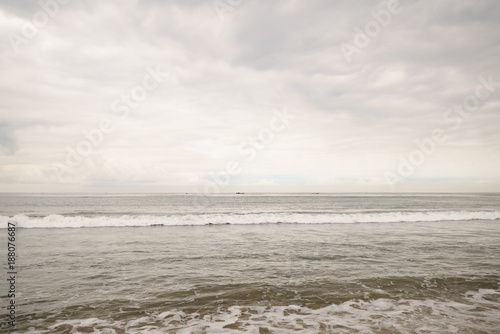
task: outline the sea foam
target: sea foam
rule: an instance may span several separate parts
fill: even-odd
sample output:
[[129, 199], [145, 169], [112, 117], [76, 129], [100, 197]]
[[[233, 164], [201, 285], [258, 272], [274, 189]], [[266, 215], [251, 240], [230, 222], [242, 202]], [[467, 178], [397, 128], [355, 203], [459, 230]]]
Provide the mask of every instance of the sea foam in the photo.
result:
[[[202, 315], [196, 312], [188, 314], [180, 310], [151, 314], [127, 321], [105, 321], [96, 318], [58, 321], [49, 328], [55, 330], [69, 326], [78, 334], [78, 327], [92, 327], [94, 333], [115, 333], [122, 331], [129, 333], [169, 333], [173, 332], [186, 334], [203, 333], [211, 333], [215, 334], [226, 333], [302, 333], [306, 334], [319, 333], [372, 333], [376, 332], [399, 333], [454, 333], [485, 332], [500, 326], [497, 308], [499, 304], [490, 299], [499, 297], [500, 291], [481, 289], [477, 291], [470, 291], [465, 294], [466, 303], [453, 301], [401, 299], [350, 300], [340, 304], [334, 304], [318, 309], [295, 305], [281, 306], [233, 306], [208, 315]], [[477, 313], [478, 307], [483, 310]]]
[[21, 214], [13, 216], [0, 216], [0, 228], [6, 228], [9, 222], [16, 223], [17, 227], [26, 228], [71, 228], [94, 227], [131, 227], [164, 226], [211, 225], [218, 225], [231, 224], [238, 225], [261, 224], [340, 224], [363, 223], [397, 223], [470, 220], [493, 220], [500, 219], [500, 211], [447, 211], [403, 212], [354, 213], [297, 213], [279, 212], [275, 213], [219, 214], [153, 215], [114, 215], [92, 216], [67, 216], [54, 214], [43, 217], [31, 217]]

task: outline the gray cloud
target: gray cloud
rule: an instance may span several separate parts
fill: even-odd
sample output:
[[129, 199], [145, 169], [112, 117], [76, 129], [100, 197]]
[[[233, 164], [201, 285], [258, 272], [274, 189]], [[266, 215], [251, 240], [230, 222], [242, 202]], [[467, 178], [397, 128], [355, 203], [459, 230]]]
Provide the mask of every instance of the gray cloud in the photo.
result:
[[14, 136], [14, 127], [9, 124], [4, 123], [0, 123], [0, 147], [4, 153], [8, 154], [9, 155], [15, 154], [18, 149], [18, 144]]
[[[70, 2], [15, 53], [7, 37], [0, 43], [0, 144], [4, 154], [0, 156], [0, 173], [9, 190], [21, 189], [44, 190], [51, 189], [110, 190], [121, 185], [141, 191], [173, 188], [188, 192], [233, 160], [243, 159], [237, 147], [267, 126], [274, 110], [285, 106], [298, 117], [286, 130], [278, 134], [236, 180], [239, 185], [262, 185], [264, 189], [287, 189], [297, 179], [296, 190], [314, 188], [331, 191], [348, 188], [387, 191], [383, 173], [396, 169], [400, 157], [407, 157], [416, 147], [415, 141], [427, 138], [435, 128], [445, 129], [447, 138], [411, 177], [421, 182], [415, 189], [423, 189], [427, 183], [446, 191], [446, 177], [463, 178], [468, 190], [493, 189], [499, 184], [500, 140], [497, 129], [500, 119], [500, 87], [454, 130], [442, 115], [474, 92], [481, 76], [499, 81], [500, 7], [495, 1], [401, 1], [402, 13], [392, 16], [390, 23], [347, 63], [340, 48], [342, 43], [352, 43], [356, 27], [362, 29], [373, 19], [372, 12], [386, 9], [387, 2], [325, 0], [268, 2], [244, 1], [220, 19], [212, 1], [131, 1]], [[111, 109], [114, 102], [142, 82], [147, 68], [158, 65], [172, 76], [154, 90], [123, 120]], [[53, 163], [66, 164], [68, 146], [74, 149], [106, 117], [115, 120], [114, 132], [104, 135], [101, 143], [61, 180], [52, 171]], [[36, 1], [4, 1], [0, 6], [0, 31], [4, 37], [11, 33], [22, 35], [22, 25], [41, 9]]]

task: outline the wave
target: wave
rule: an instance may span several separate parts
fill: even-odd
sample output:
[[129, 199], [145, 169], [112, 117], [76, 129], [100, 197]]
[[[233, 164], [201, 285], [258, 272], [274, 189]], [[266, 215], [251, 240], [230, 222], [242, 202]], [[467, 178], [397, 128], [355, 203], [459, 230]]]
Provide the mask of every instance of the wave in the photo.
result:
[[500, 211], [458, 211], [434, 212], [428, 211], [426, 212], [392, 212], [360, 213], [326, 213], [322, 214], [300, 213], [258, 213], [238, 214], [234, 213], [228, 214], [196, 214], [156, 216], [152, 215], [92, 216], [66, 216], [54, 214], [42, 217], [31, 217], [20, 214], [12, 217], [6, 216], [0, 216], [0, 228], [6, 228], [9, 222], [16, 223], [17, 227], [26, 228], [71, 228], [94, 227], [130, 227], [163, 226], [216, 225], [230, 224], [235, 225], [270, 224], [341, 224], [364, 223], [400, 223], [475, 220], [493, 220], [500, 219]]
[[[88, 318], [60, 320], [48, 327], [52, 332], [70, 328], [72, 333], [83, 327], [92, 328], [94, 333], [122, 332], [131, 333], [207, 333], [291, 333], [372, 333], [376, 332], [389, 333], [492, 333], [500, 324], [498, 317], [498, 304], [497, 299], [500, 292], [490, 289], [481, 289], [477, 291], [468, 291], [465, 295], [466, 303], [448, 300], [416, 299], [405, 299], [393, 300], [384, 298], [372, 300], [351, 300], [338, 305], [334, 304], [321, 308], [311, 308], [297, 305], [279, 306], [245, 306], [235, 305], [210, 314], [202, 315], [196, 311], [192, 313], [177, 309], [138, 316], [133, 319], [110, 320], [99, 318]], [[44, 330], [36, 333], [50, 333]]]

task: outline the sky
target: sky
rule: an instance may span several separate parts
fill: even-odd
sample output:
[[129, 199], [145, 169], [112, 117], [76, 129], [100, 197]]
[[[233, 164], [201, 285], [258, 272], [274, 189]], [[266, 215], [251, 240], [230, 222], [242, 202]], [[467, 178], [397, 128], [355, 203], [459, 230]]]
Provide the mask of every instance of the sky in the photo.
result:
[[235, 0], [144, 1], [4, 0], [0, 5], [0, 192], [196, 192], [200, 193], [265, 192], [500, 192], [500, 2], [495, 0], [389, 1], [284, 0], [280, 1]]

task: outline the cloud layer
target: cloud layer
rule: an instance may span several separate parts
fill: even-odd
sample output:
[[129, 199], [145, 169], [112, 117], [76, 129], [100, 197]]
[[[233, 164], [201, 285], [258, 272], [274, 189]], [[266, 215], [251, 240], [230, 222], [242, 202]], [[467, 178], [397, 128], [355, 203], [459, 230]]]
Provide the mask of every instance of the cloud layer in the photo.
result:
[[[219, 191], [500, 191], [500, 33], [500, 4], [494, 0], [477, 2], [448, 0], [432, 3], [421, 1], [293, 1], [268, 2], [260, 1], [108, 1], [103, 3], [47, 0], [39, 2], [12, 0], [0, 4], [0, 72], [0, 191], [136, 191], [189, 192], [219, 183]], [[242, 168], [225, 182], [221, 177], [233, 161]], [[294, 115], [286, 122], [269, 125], [278, 111]], [[355, 51], [346, 58], [345, 45]]]

